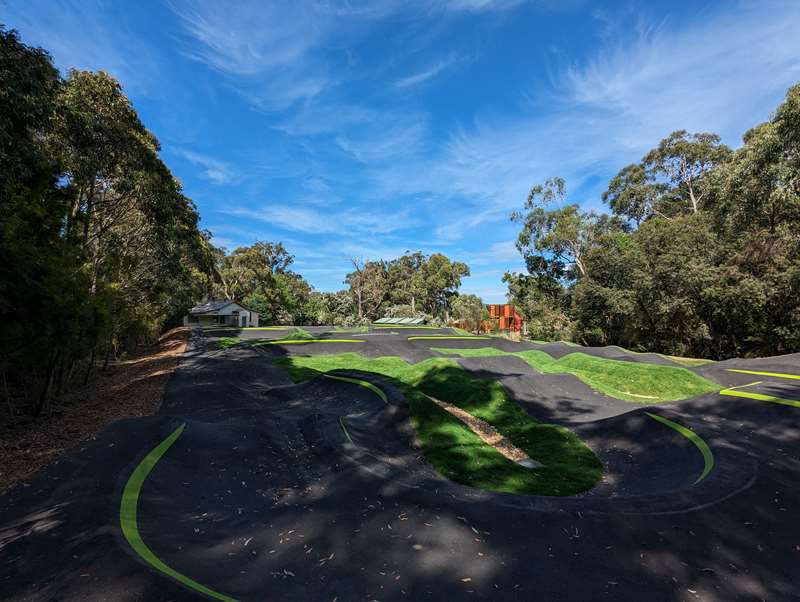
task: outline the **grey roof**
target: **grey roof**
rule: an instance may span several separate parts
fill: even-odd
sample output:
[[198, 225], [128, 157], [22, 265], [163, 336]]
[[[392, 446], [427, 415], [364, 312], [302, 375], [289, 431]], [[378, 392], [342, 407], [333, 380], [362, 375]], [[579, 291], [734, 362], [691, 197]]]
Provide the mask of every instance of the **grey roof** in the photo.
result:
[[200, 314], [218, 311], [227, 306], [235, 302], [231, 300], [210, 300], [204, 304], [198, 305], [190, 309], [189, 314]]

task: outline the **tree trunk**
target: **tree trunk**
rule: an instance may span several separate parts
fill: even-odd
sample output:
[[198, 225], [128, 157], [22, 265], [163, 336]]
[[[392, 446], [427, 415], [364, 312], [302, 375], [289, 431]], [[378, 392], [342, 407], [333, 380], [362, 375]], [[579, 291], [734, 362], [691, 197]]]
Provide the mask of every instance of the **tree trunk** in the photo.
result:
[[46, 374], [44, 385], [35, 408], [34, 409], [34, 417], [39, 417], [45, 408], [49, 400], [50, 391], [55, 370], [60, 354], [58, 350], [51, 355]]
[[7, 383], [6, 372], [2, 371], [2, 376], [4, 395], [6, 402], [8, 410], [9, 416], [10, 421], [13, 426], [16, 420], [16, 411], [14, 406], [11, 400], [11, 398]]
[[110, 334], [107, 346], [102, 371], [106, 371], [108, 366], [113, 345], [113, 334], [114, 333]]
[[89, 362], [83, 381], [83, 385], [86, 386], [88, 383], [92, 370], [94, 366], [96, 351], [96, 344], [92, 349]]
[[58, 398], [63, 392], [64, 384], [65, 362], [63, 356], [58, 363], [56, 372], [55, 377], [55, 394]]

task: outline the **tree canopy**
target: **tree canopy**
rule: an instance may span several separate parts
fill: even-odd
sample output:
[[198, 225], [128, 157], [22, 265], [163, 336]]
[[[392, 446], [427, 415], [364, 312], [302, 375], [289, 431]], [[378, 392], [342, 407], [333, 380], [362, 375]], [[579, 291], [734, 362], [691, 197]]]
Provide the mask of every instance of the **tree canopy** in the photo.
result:
[[640, 163], [624, 167], [610, 182], [603, 198], [617, 219], [582, 211], [574, 204], [546, 210], [546, 203], [564, 203], [565, 183], [557, 177], [533, 188], [521, 212], [511, 218], [522, 225], [518, 243], [529, 273], [505, 275], [511, 297], [540, 336], [571, 335], [576, 341], [592, 344], [616, 344], [635, 349], [718, 358], [786, 353], [800, 350], [800, 85], [791, 88], [771, 119], [746, 132], [741, 148], [730, 150], [715, 134], [675, 131], [644, 156]]
[[63, 80], [45, 51], [24, 45], [15, 31], [0, 30], [0, 242], [0, 379], [14, 402], [35, 414], [43, 412], [50, 400], [99, 354], [107, 355], [157, 336], [164, 324], [180, 315], [198, 295], [196, 274], [210, 271], [211, 259], [207, 236], [198, 229], [198, 212], [160, 158], [158, 140], [143, 126], [117, 81], [104, 72], [71, 71]]

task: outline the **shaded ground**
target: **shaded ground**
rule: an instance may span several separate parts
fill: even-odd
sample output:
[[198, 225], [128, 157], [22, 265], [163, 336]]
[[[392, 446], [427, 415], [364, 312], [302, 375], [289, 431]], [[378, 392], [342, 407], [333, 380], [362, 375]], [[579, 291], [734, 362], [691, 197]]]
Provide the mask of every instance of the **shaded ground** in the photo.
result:
[[[585, 495], [562, 498], [490, 494], [449, 483], [430, 469], [415, 446], [402, 397], [384, 383], [388, 404], [364, 387], [321, 377], [296, 386], [268, 362], [269, 355], [358, 351], [373, 356], [432, 357], [429, 347], [448, 346], [444, 341], [407, 341], [403, 335], [376, 335], [360, 345], [317, 344], [260, 350], [239, 346], [224, 351], [198, 337], [180, 362], [157, 416], [114, 423], [87, 446], [0, 498], [0, 600], [192, 600], [200, 597], [151, 569], [131, 552], [118, 529], [119, 494], [129, 474], [143, 456], [182, 423], [186, 429], [145, 481], [138, 512], [142, 538], [165, 563], [218, 591], [241, 600], [541, 599], [546, 600], [791, 600], [800, 597], [795, 573], [800, 559], [800, 523], [793, 518], [800, 501], [800, 409], [715, 394], [647, 408], [587, 392], [584, 384], [569, 375], [537, 375], [516, 358], [472, 358], [459, 361], [474, 374], [501, 380], [531, 416], [571, 426], [594, 450], [607, 468], [603, 483]], [[695, 369], [727, 386], [763, 380], [772, 394], [800, 399], [799, 382], [726, 372], [732, 366], [800, 373], [800, 355], [756, 362], [734, 361]], [[717, 462], [707, 478], [693, 486], [703, 461], [689, 440], [645, 415], [652, 411], [694, 429], [712, 448]], [[502, 349], [543, 348], [499, 340], [488, 343]], [[452, 347], [486, 346], [488, 341], [458, 341]]]
[[155, 413], [159, 408], [168, 379], [177, 364], [178, 358], [185, 350], [189, 334], [189, 328], [177, 328], [166, 333], [152, 349], [144, 350], [134, 358], [110, 363], [106, 370], [95, 372], [87, 385], [64, 396], [51, 410], [50, 416], [38, 421], [19, 426], [5, 433], [0, 443], [0, 493], [26, 479], [70, 449], [92, 437], [114, 421], [129, 417], [140, 417]]

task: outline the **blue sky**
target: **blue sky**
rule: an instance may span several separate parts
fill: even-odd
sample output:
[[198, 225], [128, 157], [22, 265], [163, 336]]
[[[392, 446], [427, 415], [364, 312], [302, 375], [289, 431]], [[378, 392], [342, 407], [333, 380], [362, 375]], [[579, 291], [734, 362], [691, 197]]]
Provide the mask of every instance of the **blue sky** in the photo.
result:
[[283, 241], [296, 258], [296, 268], [319, 290], [339, 290], [352, 258], [393, 258], [408, 250], [442, 253], [471, 265], [472, 275], [461, 288], [492, 302], [504, 301], [503, 271], [522, 270], [509, 213], [522, 205], [530, 186], [556, 174], [567, 179], [570, 201], [597, 209], [607, 180], [675, 129], [716, 132], [735, 147], [746, 129], [768, 118], [789, 86], [800, 81], [800, 2], [614, 2], [482, 0], [401, 0], [286, 2], [51, 0], [8, 0], [0, 5], [0, 22], [19, 30], [27, 43], [48, 48], [60, 68], [103, 69], [118, 77], [146, 125], [162, 142], [164, 158], [196, 203], [216, 243], [230, 249], [259, 240]]

